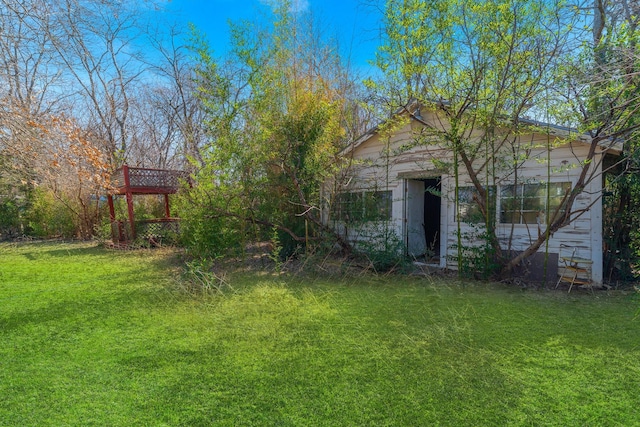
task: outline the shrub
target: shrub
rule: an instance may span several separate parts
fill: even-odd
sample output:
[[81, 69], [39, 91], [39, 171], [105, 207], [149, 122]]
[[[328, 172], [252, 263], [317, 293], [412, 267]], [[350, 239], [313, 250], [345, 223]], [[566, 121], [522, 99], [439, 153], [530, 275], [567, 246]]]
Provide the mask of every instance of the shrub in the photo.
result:
[[21, 219], [21, 211], [23, 211], [25, 202], [19, 198], [14, 196], [7, 196], [0, 198], [0, 240], [13, 238], [20, 234], [23, 227]]
[[402, 241], [393, 230], [388, 227], [388, 223], [376, 228], [375, 232], [369, 233], [366, 238], [357, 243], [356, 250], [370, 261], [374, 269], [378, 272], [387, 272], [393, 270], [405, 270], [410, 265], [410, 261], [404, 254], [404, 245]]
[[192, 256], [201, 258], [216, 257], [226, 255], [234, 251], [241, 251], [244, 245], [246, 226], [242, 221], [235, 218], [215, 215], [217, 200], [208, 198], [197, 187], [178, 195], [175, 205], [180, 214], [181, 222], [181, 230], [178, 242], [187, 249]]
[[74, 215], [67, 205], [58, 199], [57, 200], [51, 192], [40, 188], [33, 190], [32, 202], [25, 216], [28, 222], [29, 234], [34, 237], [41, 238], [61, 237], [70, 238], [74, 237], [78, 235], [78, 226]]

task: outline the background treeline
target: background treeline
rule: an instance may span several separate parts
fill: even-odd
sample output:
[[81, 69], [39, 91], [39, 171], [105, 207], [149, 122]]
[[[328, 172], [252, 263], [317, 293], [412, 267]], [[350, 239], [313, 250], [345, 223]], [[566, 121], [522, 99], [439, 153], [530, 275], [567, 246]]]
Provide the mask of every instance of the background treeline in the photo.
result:
[[94, 234], [104, 219], [103, 198], [109, 185], [109, 174], [123, 163], [149, 167], [185, 167], [205, 141], [200, 103], [195, 96], [192, 64], [184, 41], [186, 30], [177, 28], [166, 22], [159, 3], [150, 2], [74, 0], [3, 0], [0, 4], [0, 98], [2, 106], [0, 144], [0, 238], [12, 238], [23, 235], [41, 237], [59, 236], [88, 238]]

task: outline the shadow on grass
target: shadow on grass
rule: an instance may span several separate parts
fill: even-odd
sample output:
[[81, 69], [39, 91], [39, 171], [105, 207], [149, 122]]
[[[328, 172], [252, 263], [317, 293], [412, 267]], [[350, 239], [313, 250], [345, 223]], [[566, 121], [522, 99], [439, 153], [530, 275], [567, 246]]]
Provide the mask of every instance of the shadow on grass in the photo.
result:
[[155, 291], [144, 290], [140, 289], [130, 291], [121, 287], [118, 291], [110, 293], [107, 297], [98, 295], [84, 296], [80, 295], [58, 296], [46, 302], [41, 302], [41, 306], [34, 308], [26, 306], [14, 310], [10, 313], [0, 317], [0, 330], [7, 332], [21, 328], [27, 325], [35, 327], [40, 324], [65, 325], [70, 326], [75, 322], [86, 322], [84, 326], [88, 326], [93, 322], [97, 322], [115, 316], [121, 316], [125, 313], [139, 309], [141, 301], [150, 300], [156, 295]]

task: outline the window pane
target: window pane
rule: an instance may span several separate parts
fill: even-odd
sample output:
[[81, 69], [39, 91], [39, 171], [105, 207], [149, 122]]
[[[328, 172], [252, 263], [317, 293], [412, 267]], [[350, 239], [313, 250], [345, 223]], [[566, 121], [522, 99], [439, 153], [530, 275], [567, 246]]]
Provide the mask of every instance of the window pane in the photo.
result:
[[392, 191], [377, 191], [373, 192], [364, 192], [364, 219], [367, 221], [378, 221], [391, 219], [391, 205]]
[[363, 211], [362, 200], [362, 192], [351, 192], [349, 193], [341, 193], [337, 194], [333, 205], [333, 218], [338, 221], [351, 222], [362, 220]]
[[524, 184], [522, 192], [524, 198], [539, 198], [545, 195], [545, 184]]
[[[480, 223], [484, 223], [486, 219], [484, 217], [476, 199], [479, 197], [478, 192], [475, 187], [460, 187], [458, 190], [458, 196], [457, 209], [458, 219], [462, 222], [474, 224]], [[495, 218], [495, 214], [496, 196], [495, 187], [491, 186], [489, 190], [488, 202], [489, 206], [489, 218]]]
[[511, 210], [507, 211], [502, 211], [501, 216], [501, 223], [516, 223], [520, 222], [517, 219], [516, 212], [512, 211], [514, 210]]
[[571, 183], [567, 182], [562, 182], [564, 183], [551, 183], [550, 186], [550, 196], [553, 197], [558, 197], [563, 198], [567, 191], [571, 190]]
[[517, 197], [517, 190], [522, 186], [509, 185], [501, 186], [501, 208], [500, 223], [519, 223], [519, 215], [518, 213], [521, 207], [521, 199]]
[[[567, 183], [556, 183], [550, 184], [550, 196], [549, 201], [548, 212], [552, 215], [554, 214], [565, 198], [565, 196], [571, 189], [571, 183], [565, 182]], [[556, 215], [563, 215], [566, 210], [562, 209]]]
[[535, 197], [537, 198], [524, 198], [522, 202], [522, 209], [525, 210], [534, 210], [536, 211], [541, 209], [543, 205], [544, 201], [544, 199], [539, 198]]
[[[517, 186], [509, 185], [502, 187], [501, 196], [501, 215], [500, 219], [502, 223], [517, 223], [535, 224], [540, 220], [543, 224], [546, 220], [546, 212], [549, 211], [553, 213], [561, 203], [564, 198], [565, 192], [571, 189], [571, 183], [567, 182], [561, 183], [553, 183], [521, 184]], [[549, 191], [549, 206], [547, 206], [547, 196], [546, 191], [548, 187]]]
[[531, 224], [536, 224], [538, 219], [538, 215], [540, 214], [540, 211], [523, 211], [521, 216], [522, 218], [522, 223]]

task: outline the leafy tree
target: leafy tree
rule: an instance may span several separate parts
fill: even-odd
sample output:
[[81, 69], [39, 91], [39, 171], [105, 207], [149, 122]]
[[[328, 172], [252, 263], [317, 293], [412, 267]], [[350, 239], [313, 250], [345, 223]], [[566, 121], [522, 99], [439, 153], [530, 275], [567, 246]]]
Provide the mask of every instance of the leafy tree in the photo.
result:
[[[625, 114], [614, 124], [618, 130], [622, 130], [623, 150], [621, 157], [607, 177], [609, 189], [608, 195], [605, 199], [605, 272], [611, 279], [627, 279], [632, 277], [632, 260], [638, 256], [639, 236], [635, 231], [640, 227], [638, 220], [638, 211], [640, 207], [640, 183], [637, 172], [640, 161], [638, 149], [638, 134], [637, 101], [639, 80], [638, 75], [638, 66], [640, 58], [637, 47], [640, 34], [637, 28], [640, 21], [640, 5], [637, 1], [625, 0], [610, 2], [595, 0], [593, 4], [594, 18], [592, 47], [593, 57], [586, 63], [593, 68], [593, 73], [603, 77], [595, 83], [595, 95], [588, 109], [606, 117], [613, 106], [617, 109], [624, 108]], [[589, 70], [585, 67], [581, 69], [583, 74]]]
[[[320, 211], [320, 184], [337, 170], [337, 154], [344, 144], [346, 113], [353, 105], [351, 96], [354, 87], [335, 49], [320, 42], [323, 38], [314, 31], [312, 17], [300, 14], [285, 2], [274, 8], [273, 20], [265, 30], [254, 24], [244, 23], [232, 24], [233, 56], [222, 65], [214, 59], [201, 36], [196, 35], [194, 45], [200, 59], [198, 71], [200, 97], [207, 113], [206, 125], [211, 142], [202, 155], [204, 165], [197, 174], [197, 183], [191, 192], [192, 204], [204, 206], [208, 213], [205, 218], [221, 222], [233, 220], [239, 227], [242, 238], [269, 238], [273, 226], [281, 233], [280, 240], [289, 253], [319, 233], [332, 232], [321, 222]], [[346, 249], [350, 247], [347, 242], [334, 235]]]
[[[523, 259], [538, 251], [554, 232], [574, 221], [585, 211], [574, 207], [574, 202], [592, 180], [602, 178], [593, 173], [598, 160], [595, 155], [600, 146], [609, 146], [630, 129], [634, 109], [619, 101], [619, 94], [633, 87], [628, 84], [604, 88], [593, 83], [593, 59], [580, 66], [570, 59], [582, 51], [581, 63], [594, 56], [584, 44], [584, 32], [577, 30], [585, 18], [578, 9], [562, 3], [538, 0], [458, 1], [440, 0], [427, 3], [416, 0], [388, 0], [385, 4], [385, 41], [379, 52], [377, 62], [385, 78], [380, 82], [368, 82], [371, 86], [385, 93], [391, 105], [400, 106], [414, 100], [437, 114], [446, 125], [426, 128], [416, 143], [445, 145], [452, 154], [450, 161], [443, 163], [455, 178], [456, 199], [460, 184], [457, 179], [462, 171], [469, 177], [477, 194], [474, 200], [485, 220], [483, 235], [491, 249], [487, 262], [494, 262], [505, 276]], [[535, 132], [545, 134], [548, 130], [523, 119], [526, 115], [574, 126], [591, 136], [590, 148], [585, 158], [580, 159], [580, 173], [576, 183], [553, 213], [549, 213], [543, 228], [520, 254], [513, 256], [500, 245], [490, 204], [490, 188], [494, 187], [498, 178], [509, 173], [517, 184], [519, 167], [528, 157], [528, 147], [521, 145], [520, 137]], [[588, 104], [613, 99], [609, 113], [599, 114]], [[549, 138], [546, 151], [564, 142]], [[458, 247], [462, 248], [460, 223], [458, 223]]]

